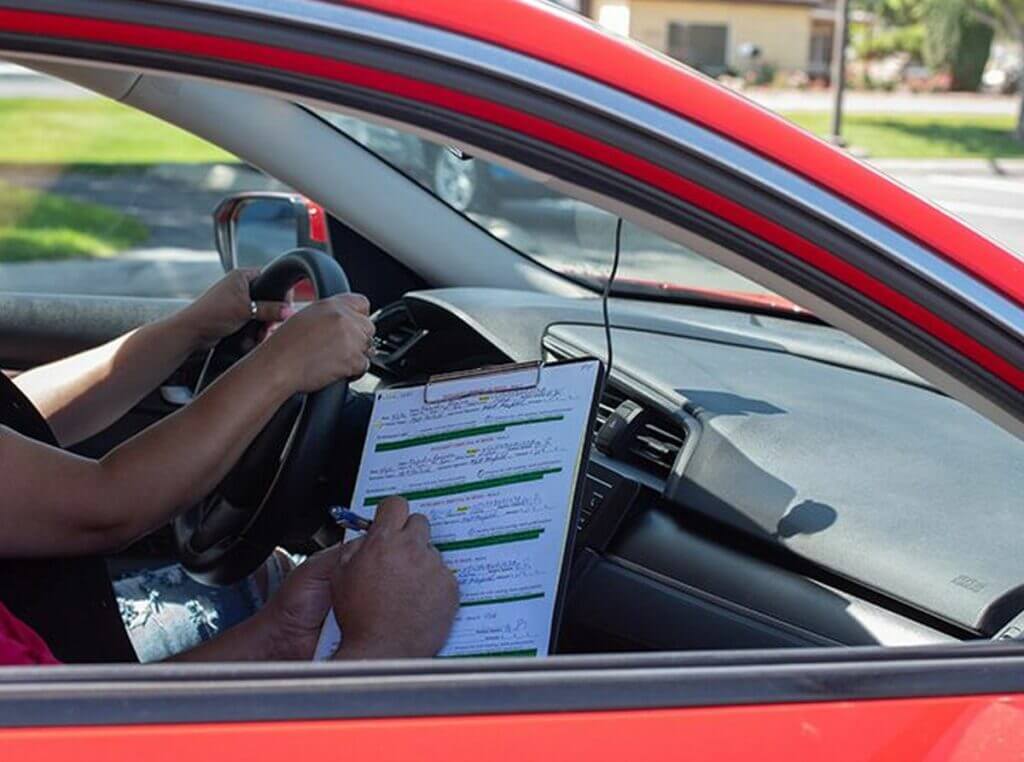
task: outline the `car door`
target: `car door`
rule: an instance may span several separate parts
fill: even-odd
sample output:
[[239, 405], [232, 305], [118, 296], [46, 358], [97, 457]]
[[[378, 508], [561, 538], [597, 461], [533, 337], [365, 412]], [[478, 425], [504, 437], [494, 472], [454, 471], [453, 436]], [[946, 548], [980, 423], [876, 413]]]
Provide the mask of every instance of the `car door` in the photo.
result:
[[[271, 10], [259, 2], [34, 2], [0, 2], [0, 44], [5, 50], [108, 62], [232, 81], [376, 114], [443, 135], [553, 176], [565, 187], [676, 237], [686, 232], [720, 244], [723, 263], [791, 298], [892, 356], [1019, 435], [1024, 427], [1021, 263], [1007, 252], [847, 158], [698, 79], [538, 4], [376, 1], [347, 5], [288, 1]], [[1022, 649], [1010, 643], [901, 650], [859, 649], [818, 651], [559, 657], [541, 661], [328, 665], [16, 669], [0, 674], [1, 745], [36, 758], [115, 758], [118, 754], [234, 756], [290, 753], [296, 749], [387, 759], [434, 753], [453, 758], [592, 758], [708, 756], [802, 759], [919, 757], [1008, 759], [1022, 750]]]

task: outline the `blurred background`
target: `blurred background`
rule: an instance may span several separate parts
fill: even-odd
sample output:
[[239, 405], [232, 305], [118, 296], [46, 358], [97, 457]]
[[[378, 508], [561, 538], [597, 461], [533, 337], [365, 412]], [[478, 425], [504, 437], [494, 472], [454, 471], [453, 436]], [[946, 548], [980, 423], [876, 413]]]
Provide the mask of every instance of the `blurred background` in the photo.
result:
[[[869, 162], [1024, 256], [1024, 0], [559, 0], [567, 10], [684, 63]], [[219, 149], [158, 120], [64, 83], [0, 61], [0, 291], [187, 297], [197, 294], [221, 274], [213, 243], [211, 211], [220, 199], [242, 190], [284, 190], [277, 182]], [[602, 275], [607, 268], [614, 220], [599, 210], [547, 190], [534, 181], [478, 160], [462, 160], [411, 135], [336, 115], [324, 114], [338, 127], [522, 253], [583, 277]], [[624, 240], [636, 277], [658, 286], [680, 282], [680, 246], [632, 228]]]

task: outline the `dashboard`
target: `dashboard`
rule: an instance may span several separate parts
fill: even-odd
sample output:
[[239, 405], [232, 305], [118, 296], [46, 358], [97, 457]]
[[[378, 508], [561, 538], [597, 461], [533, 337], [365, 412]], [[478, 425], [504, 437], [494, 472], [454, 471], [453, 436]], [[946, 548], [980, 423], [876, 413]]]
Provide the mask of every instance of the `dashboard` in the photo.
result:
[[[831, 328], [768, 316], [691, 306], [613, 300], [611, 306], [615, 363], [597, 417], [563, 626], [562, 652], [923, 644], [990, 636], [1024, 607], [1024, 565], [1014, 547], [1015, 514], [1024, 491], [1023, 444], [872, 350]], [[371, 373], [352, 388], [368, 392], [382, 384], [423, 380], [433, 374], [497, 363], [606, 355], [600, 302], [497, 289], [444, 289], [411, 293], [375, 314], [381, 347]], [[631, 422], [613, 438], [604, 424], [615, 414]]]

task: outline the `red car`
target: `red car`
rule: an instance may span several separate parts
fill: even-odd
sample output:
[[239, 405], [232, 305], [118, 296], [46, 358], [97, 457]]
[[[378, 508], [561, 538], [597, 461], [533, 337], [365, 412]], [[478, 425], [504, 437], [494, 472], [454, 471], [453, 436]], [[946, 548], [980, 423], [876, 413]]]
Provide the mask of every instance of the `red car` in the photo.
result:
[[[0, 4], [0, 48], [5, 56], [169, 121], [236, 155], [320, 205], [302, 227], [308, 242], [327, 248], [374, 303], [382, 352], [360, 391], [478, 365], [606, 353], [602, 301], [621, 216], [621, 269], [609, 288], [614, 361], [596, 427], [627, 405], [643, 412], [627, 438], [600, 437], [592, 455], [556, 657], [368, 664], [96, 665], [0, 670], [0, 749], [5, 759], [278, 759], [298, 753], [355, 759], [531, 759], [1009, 760], [1024, 757], [1024, 587], [1024, 260], [864, 164], [684, 67], [604, 31], [566, 10], [528, 0], [364, 0], [342, 3], [313, 0], [8, 0]], [[173, 300], [55, 295], [0, 294], [0, 364], [9, 370], [27, 367], [106, 339], [177, 306]], [[359, 141], [352, 120], [395, 131], [544, 187], [491, 206], [449, 205]], [[221, 245], [227, 267], [236, 264], [243, 233], [275, 250], [272, 209], [246, 220], [244, 197], [220, 208]], [[358, 436], [362, 418], [337, 414], [338, 435], [320, 443], [341, 493], [355, 466], [332, 442]], [[326, 520], [324, 499], [274, 539], [302, 546]], [[169, 389], [136, 412], [135, 427], [167, 414], [189, 397]], [[180, 557], [195, 575], [216, 582], [232, 558]], [[195, 385], [198, 364], [186, 367], [167, 387]], [[126, 424], [95, 445], [107, 448], [130, 433]], [[255, 196], [247, 202], [298, 204], [296, 197]]]

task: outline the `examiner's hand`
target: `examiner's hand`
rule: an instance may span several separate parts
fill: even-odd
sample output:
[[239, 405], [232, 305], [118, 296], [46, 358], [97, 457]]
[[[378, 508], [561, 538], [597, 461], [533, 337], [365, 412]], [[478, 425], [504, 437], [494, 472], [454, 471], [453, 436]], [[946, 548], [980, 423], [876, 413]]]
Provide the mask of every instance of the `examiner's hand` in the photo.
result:
[[448, 637], [458, 605], [458, 588], [454, 575], [444, 564], [439, 553], [430, 543], [430, 529], [427, 519], [421, 514], [410, 515], [408, 503], [403, 498], [390, 498], [380, 504], [372, 526], [363, 539], [361, 545], [346, 563], [337, 569], [334, 584], [334, 607], [343, 635], [342, 645], [335, 657], [341, 659], [428, 657], [436, 655]]
[[268, 324], [286, 320], [292, 312], [291, 306], [284, 302], [264, 301], [256, 303], [256, 315], [252, 315], [252, 302], [250, 294], [250, 284], [259, 274], [259, 269], [240, 269], [232, 271], [212, 286], [200, 297], [180, 313], [180, 318], [188, 324], [195, 335], [200, 348], [210, 348], [219, 340], [234, 333], [252, 319]]
[[287, 577], [277, 592], [257, 614], [268, 636], [269, 650], [268, 658], [284, 660], [307, 660], [312, 658], [322, 625], [332, 602], [331, 582], [340, 567], [345, 565], [360, 545], [361, 539], [342, 545], [336, 545], [312, 556], [293, 570]]
[[357, 294], [345, 294], [319, 301], [301, 310], [279, 328], [262, 346], [260, 350], [274, 353], [277, 365], [290, 375], [295, 392], [315, 392], [337, 380], [359, 378], [369, 369], [375, 326], [369, 318], [370, 303], [364, 296]]

